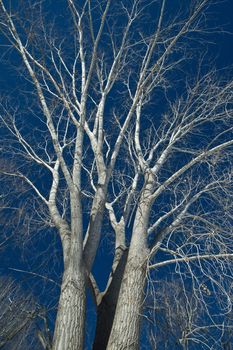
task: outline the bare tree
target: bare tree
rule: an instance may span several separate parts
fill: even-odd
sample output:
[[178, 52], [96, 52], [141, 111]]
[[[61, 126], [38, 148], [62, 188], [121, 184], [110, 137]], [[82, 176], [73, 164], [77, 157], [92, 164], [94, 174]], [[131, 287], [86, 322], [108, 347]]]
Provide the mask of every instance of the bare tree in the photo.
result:
[[[0, 307], [1, 311], [0, 316], [0, 349], [26, 349], [32, 347], [35, 349], [45, 349], [49, 350], [49, 342], [48, 335], [45, 330], [44, 323], [46, 320], [46, 315], [30, 294], [22, 288], [16, 282], [9, 278], [0, 277]], [[41, 329], [38, 328], [40, 323]], [[39, 321], [43, 318], [42, 322]]]
[[[4, 38], [6, 65], [10, 60], [18, 69], [19, 102], [9, 97], [2, 102], [1, 119], [7, 141], [3, 140], [3, 158], [14, 160], [14, 170], [4, 172], [5, 177], [18, 177], [28, 185], [28, 195], [35, 199], [35, 213], [45, 224], [56, 229], [62, 243], [64, 269], [53, 341], [53, 350], [83, 349], [87, 285], [92, 290], [97, 312], [97, 328], [93, 349], [138, 349], [141, 323], [147, 280], [149, 283], [154, 270], [173, 265], [182, 280], [188, 275], [195, 293], [203, 284], [203, 279], [208, 280], [208, 289], [217, 295], [219, 314], [225, 315], [231, 311], [231, 301], [228, 295], [228, 289], [231, 282], [232, 236], [232, 83], [223, 72], [207, 71], [205, 56], [198, 52], [210, 30], [207, 16], [211, 0], [197, 0], [189, 3], [175, 0], [172, 11], [169, 2], [136, 0], [119, 2], [109, 0], [97, 1], [60, 1], [61, 13], [51, 17], [51, 11], [56, 11], [40, 1], [34, 2], [24, 1], [17, 10], [6, 1], [0, 0], [1, 15], [0, 28]], [[92, 273], [94, 262], [101, 240], [110, 230], [114, 235], [114, 256], [108, 281], [104, 291], [100, 291]]]
[[187, 338], [187, 334], [197, 327], [199, 323], [204, 321], [204, 316], [203, 303], [198, 300], [192, 293], [188, 293], [181, 283], [175, 279], [170, 281], [165, 280], [157, 283], [156, 290], [156, 299], [154, 292], [148, 293], [146, 306], [147, 312], [147, 316], [149, 321], [147, 325], [148, 339], [150, 339], [151, 349], [188, 349], [189, 341]]
[[145, 316], [144, 326], [147, 337], [149, 340], [145, 348], [158, 349], [193, 349], [197, 348], [201, 349], [216, 348], [228, 348], [232, 342], [232, 332], [233, 328], [232, 317], [232, 310], [226, 317], [222, 317], [220, 314], [216, 313], [216, 307], [213, 307], [216, 297], [204, 282], [200, 286], [199, 291], [193, 291], [190, 285], [185, 286], [183, 281], [178, 280], [170, 275], [170, 280], [165, 280], [157, 281], [156, 285], [156, 289], [151, 287], [147, 295], [147, 300], [145, 304]]

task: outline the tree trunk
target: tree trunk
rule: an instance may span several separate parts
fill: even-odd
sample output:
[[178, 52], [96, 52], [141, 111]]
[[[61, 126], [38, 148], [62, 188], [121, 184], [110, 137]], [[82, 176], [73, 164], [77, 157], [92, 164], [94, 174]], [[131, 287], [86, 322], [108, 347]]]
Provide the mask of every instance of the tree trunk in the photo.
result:
[[145, 262], [142, 266], [136, 257], [128, 261], [118, 300], [117, 308], [107, 349], [108, 350], [127, 350], [125, 349], [135, 350], [139, 348], [140, 321], [144, 295], [144, 289], [146, 274], [146, 269]]
[[54, 335], [53, 345], [52, 350], [83, 350], [84, 335], [85, 315], [86, 300], [85, 291], [85, 277], [84, 273], [79, 273], [72, 269], [68, 269], [68, 271], [64, 273], [60, 296], [59, 305]]

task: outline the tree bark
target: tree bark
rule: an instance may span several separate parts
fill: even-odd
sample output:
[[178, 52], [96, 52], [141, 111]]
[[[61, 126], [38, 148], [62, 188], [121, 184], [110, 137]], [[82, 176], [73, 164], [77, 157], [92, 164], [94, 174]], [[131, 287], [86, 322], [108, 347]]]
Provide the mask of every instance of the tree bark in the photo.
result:
[[84, 273], [79, 273], [68, 269], [68, 271], [64, 273], [60, 296], [59, 305], [54, 335], [53, 345], [52, 350], [83, 350], [84, 335], [85, 315], [86, 300], [85, 291], [85, 277]]
[[[71, 223], [70, 246], [63, 246], [64, 268], [63, 278], [61, 288], [58, 311], [57, 315], [52, 350], [82, 350], [84, 341], [85, 312], [86, 308], [86, 272], [83, 260], [83, 241], [82, 237], [83, 233], [82, 212], [80, 193], [74, 189], [73, 193], [70, 195], [71, 203]], [[62, 232], [60, 232], [61, 237], [63, 237]]]

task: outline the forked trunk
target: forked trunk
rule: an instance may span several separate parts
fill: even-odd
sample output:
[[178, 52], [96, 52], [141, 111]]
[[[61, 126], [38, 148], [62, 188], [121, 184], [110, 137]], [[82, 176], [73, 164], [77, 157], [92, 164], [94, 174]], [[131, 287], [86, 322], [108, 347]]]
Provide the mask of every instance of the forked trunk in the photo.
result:
[[85, 278], [84, 273], [78, 273], [75, 271], [67, 271], [67, 273], [64, 273], [60, 296], [59, 305], [55, 328], [53, 345], [52, 350], [83, 350], [84, 335], [85, 315], [86, 302], [85, 289]]
[[149, 252], [147, 248], [147, 234], [148, 220], [150, 209], [150, 204], [146, 197], [143, 194], [136, 214], [131, 242], [128, 257], [124, 274], [122, 281], [116, 310], [113, 324], [107, 347], [107, 350], [136, 350], [139, 348], [140, 326], [144, 296], [144, 289], [146, 277], [146, 263]]

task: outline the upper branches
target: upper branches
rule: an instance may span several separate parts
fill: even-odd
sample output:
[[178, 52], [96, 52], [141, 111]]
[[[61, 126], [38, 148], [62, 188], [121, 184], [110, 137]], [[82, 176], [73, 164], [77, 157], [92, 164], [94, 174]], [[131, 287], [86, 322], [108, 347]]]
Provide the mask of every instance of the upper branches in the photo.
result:
[[[18, 155], [42, 169], [43, 173], [50, 178], [43, 192], [34, 174], [29, 175], [21, 165], [19, 175], [27, 181], [36, 194], [48, 207], [53, 220], [59, 228], [63, 227], [66, 236], [81, 220], [83, 203], [90, 215], [85, 241], [85, 246], [92, 265], [99, 244], [103, 217], [107, 205], [113, 230], [117, 231], [117, 227], [131, 225], [140, 200], [146, 193], [156, 219], [152, 227], [162, 229], [164, 237], [172, 231], [181, 216], [185, 217], [195, 201], [205, 193], [206, 186], [215, 183], [212, 170], [219, 164], [219, 158], [223, 159], [217, 176], [222, 177], [227, 165], [231, 163], [231, 157], [227, 150], [232, 146], [232, 83], [206, 72], [205, 57], [196, 63], [195, 45], [191, 51], [190, 42], [204, 42], [200, 32], [207, 26], [205, 12], [211, 2], [206, 0], [193, 1], [188, 11], [182, 11], [177, 3], [171, 12], [167, 1], [127, 1], [123, 3], [108, 1], [85, 1], [77, 2], [69, 0], [63, 4], [65, 17], [55, 16], [49, 23], [45, 5], [40, 1], [31, 7], [31, 14], [26, 13], [27, 21], [23, 22], [24, 8], [16, 15], [4, 1], [0, 1], [1, 13], [0, 27], [8, 45], [15, 49], [24, 67], [19, 70], [26, 79], [22, 95], [28, 94], [26, 111], [22, 114], [23, 103], [19, 102], [17, 111], [2, 110], [1, 117], [4, 127], [10, 133]], [[162, 197], [165, 203], [169, 199], [170, 206], [158, 214], [154, 208], [161, 206]], [[19, 120], [20, 113], [28, 125], [27, 133]], [[125, 245], [125, 232], [120, 236], [121, 245]], [[204, 181], [194, 178], [199, 171]], [[35, 131], [35, 138], [28, 131], [32, 126]], [[156, 15], [152, 18], [148, 15], [150, 11]], [[181, 189], [187, 181], [190, 186]]]

